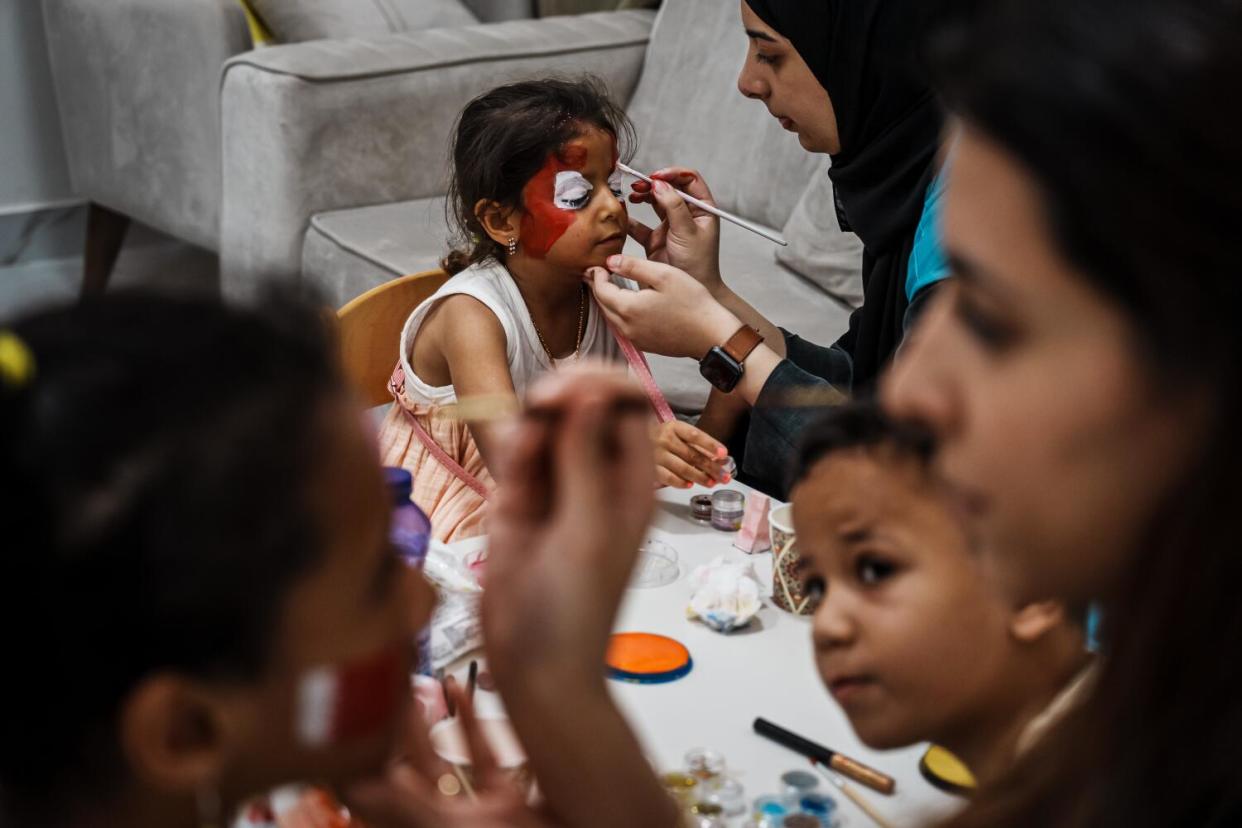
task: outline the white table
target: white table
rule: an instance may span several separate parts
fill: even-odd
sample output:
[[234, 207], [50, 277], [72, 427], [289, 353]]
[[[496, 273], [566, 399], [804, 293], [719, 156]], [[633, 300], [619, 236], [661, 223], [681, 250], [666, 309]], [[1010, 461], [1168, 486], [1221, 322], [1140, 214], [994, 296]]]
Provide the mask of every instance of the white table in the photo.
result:
[[[636, 730], [653, 765], [662, 770], [681, 769], [685, 752], [696, 747], [708, 747], [724, 755], [731, 772], [745, 787], [748, 801], [764, 793], [779, 793], [779, 775], [790, 769], [811, 769], [806, 759], [752, 732], [752, 721], [758, 715], [893, 776], [897, 782], [896, 794], [887, 797], [854, 784], [893, 825], [920, 825], [949, 812], [961, 803], [929, 786], [916, 768], [924, 746], [880, 753], [860, 745], [842, 711], [823, 687], [813, 661], [809, 618], [794, 616], [767, 603], [751, 627], [725, 636], [684, 617], [690, 591], [686, 578], [694, 568], [724, 554], [744, 555], [731, 546], [735, 536], [690, 521], [689, 497], [708, 491], [698, 488], [690, 490], [661, 489], [650, 535], [670, 544], [679, 554], [680, 575], [676, 581], [658, 588], [628, 590], [615, 630], [652, 632], [672, 637], [687, 646], [694, 663], [690, 674], [669, 684], [645, 685], [609, 682], [615, 699]], [[824, 791], [837, 800], [845, 825], [863, 828], [874, 824], [848, 800], [824, 782]], [[772, 567], [770, 554], [749, 556], [762, 583], [770, 587]], [[478, 539], [461, 543], [473, 549], [484, 542]], [[486, 709], [490, 700], [480, 698], [480, 709]]]

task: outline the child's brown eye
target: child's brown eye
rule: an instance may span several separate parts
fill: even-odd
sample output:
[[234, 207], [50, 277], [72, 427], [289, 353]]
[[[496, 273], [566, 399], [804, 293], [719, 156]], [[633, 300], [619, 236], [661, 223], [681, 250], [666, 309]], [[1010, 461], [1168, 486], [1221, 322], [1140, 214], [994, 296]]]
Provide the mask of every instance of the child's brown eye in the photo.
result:
[[897, 569], [893, 564], [877, 556], [871, 555], [861, 555], [855, 563], [856, 574], [860, 582], [866, 585], [877, 585], [893, 575]]
[[805, 579], [803, 586], [803, 593], [809, 600], [810, 608], [814, 609], [819, 605], [823, 598], [826, 591], [826, 583], [823, 577], [817, 575], [813, 575]]

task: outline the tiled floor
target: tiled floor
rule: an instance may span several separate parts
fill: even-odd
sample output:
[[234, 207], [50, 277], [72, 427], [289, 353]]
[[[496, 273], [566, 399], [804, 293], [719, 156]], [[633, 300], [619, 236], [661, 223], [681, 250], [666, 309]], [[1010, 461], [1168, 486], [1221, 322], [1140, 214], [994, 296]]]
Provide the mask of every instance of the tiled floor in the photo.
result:
[[[215, 254], [165, 237], [152, 242], [149, 237], [122, 249], [109, 288], [143, 287], [180, 292], [200, 292], [219, 294], [219, 275], [218, 260]], [[77, 297], [81, 281], [82, 262], [80, 258], [23, 262], [12, 266], [0, 268], [0, 320], [7, 319], [39, 307], [54, 303], [72, 301]]]

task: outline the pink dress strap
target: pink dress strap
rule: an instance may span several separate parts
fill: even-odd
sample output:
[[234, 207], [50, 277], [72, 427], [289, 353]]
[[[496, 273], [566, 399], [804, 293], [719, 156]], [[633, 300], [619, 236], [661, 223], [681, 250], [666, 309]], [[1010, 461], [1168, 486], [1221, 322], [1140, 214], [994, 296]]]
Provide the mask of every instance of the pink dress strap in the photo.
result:
[[608, 327], [648, 397], [660, 422], [665, 423], [671, 421], [675, 418], [670, 406], [655, 380], [645, 356], [631, 341], [617, 330], [609, 320]]
[[489, 497], [489, 491], [479, 479], [464, 468], [441, 447], [406, 406], [403, 401], [404, 396], [405, 378], [402, 366], [398, 363], [390, 380], [389, 389], [396, 403], [404, 413], [417, 437], [433, 458], [486, 501]]

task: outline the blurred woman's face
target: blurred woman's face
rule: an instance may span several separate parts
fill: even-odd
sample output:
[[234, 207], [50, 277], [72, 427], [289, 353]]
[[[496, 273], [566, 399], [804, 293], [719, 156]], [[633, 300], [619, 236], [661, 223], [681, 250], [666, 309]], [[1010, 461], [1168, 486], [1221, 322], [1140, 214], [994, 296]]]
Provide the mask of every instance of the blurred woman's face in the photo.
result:
[[[1094, 288], [1058, 251], [1042, 209], [1035, 180], [998, 145], [966, 126], [961, 132], [949, 169], [944, 236], [955, 279], [945, 284], [894, 364], [882, 390], [885, 404], [893, 414], [925, 421], [940, 439], [939, 467], [969, 525], [1016, 600], [1056, 597], [1079, 601], [1105, 597], [1156, 506], [1188, 464], [1199, 410], [1160, 387], [1141, 355], [1139, 332], [1120, 307]], [[1108, 193], [1102, 193], [1100, 208], [1107, 209]]]

